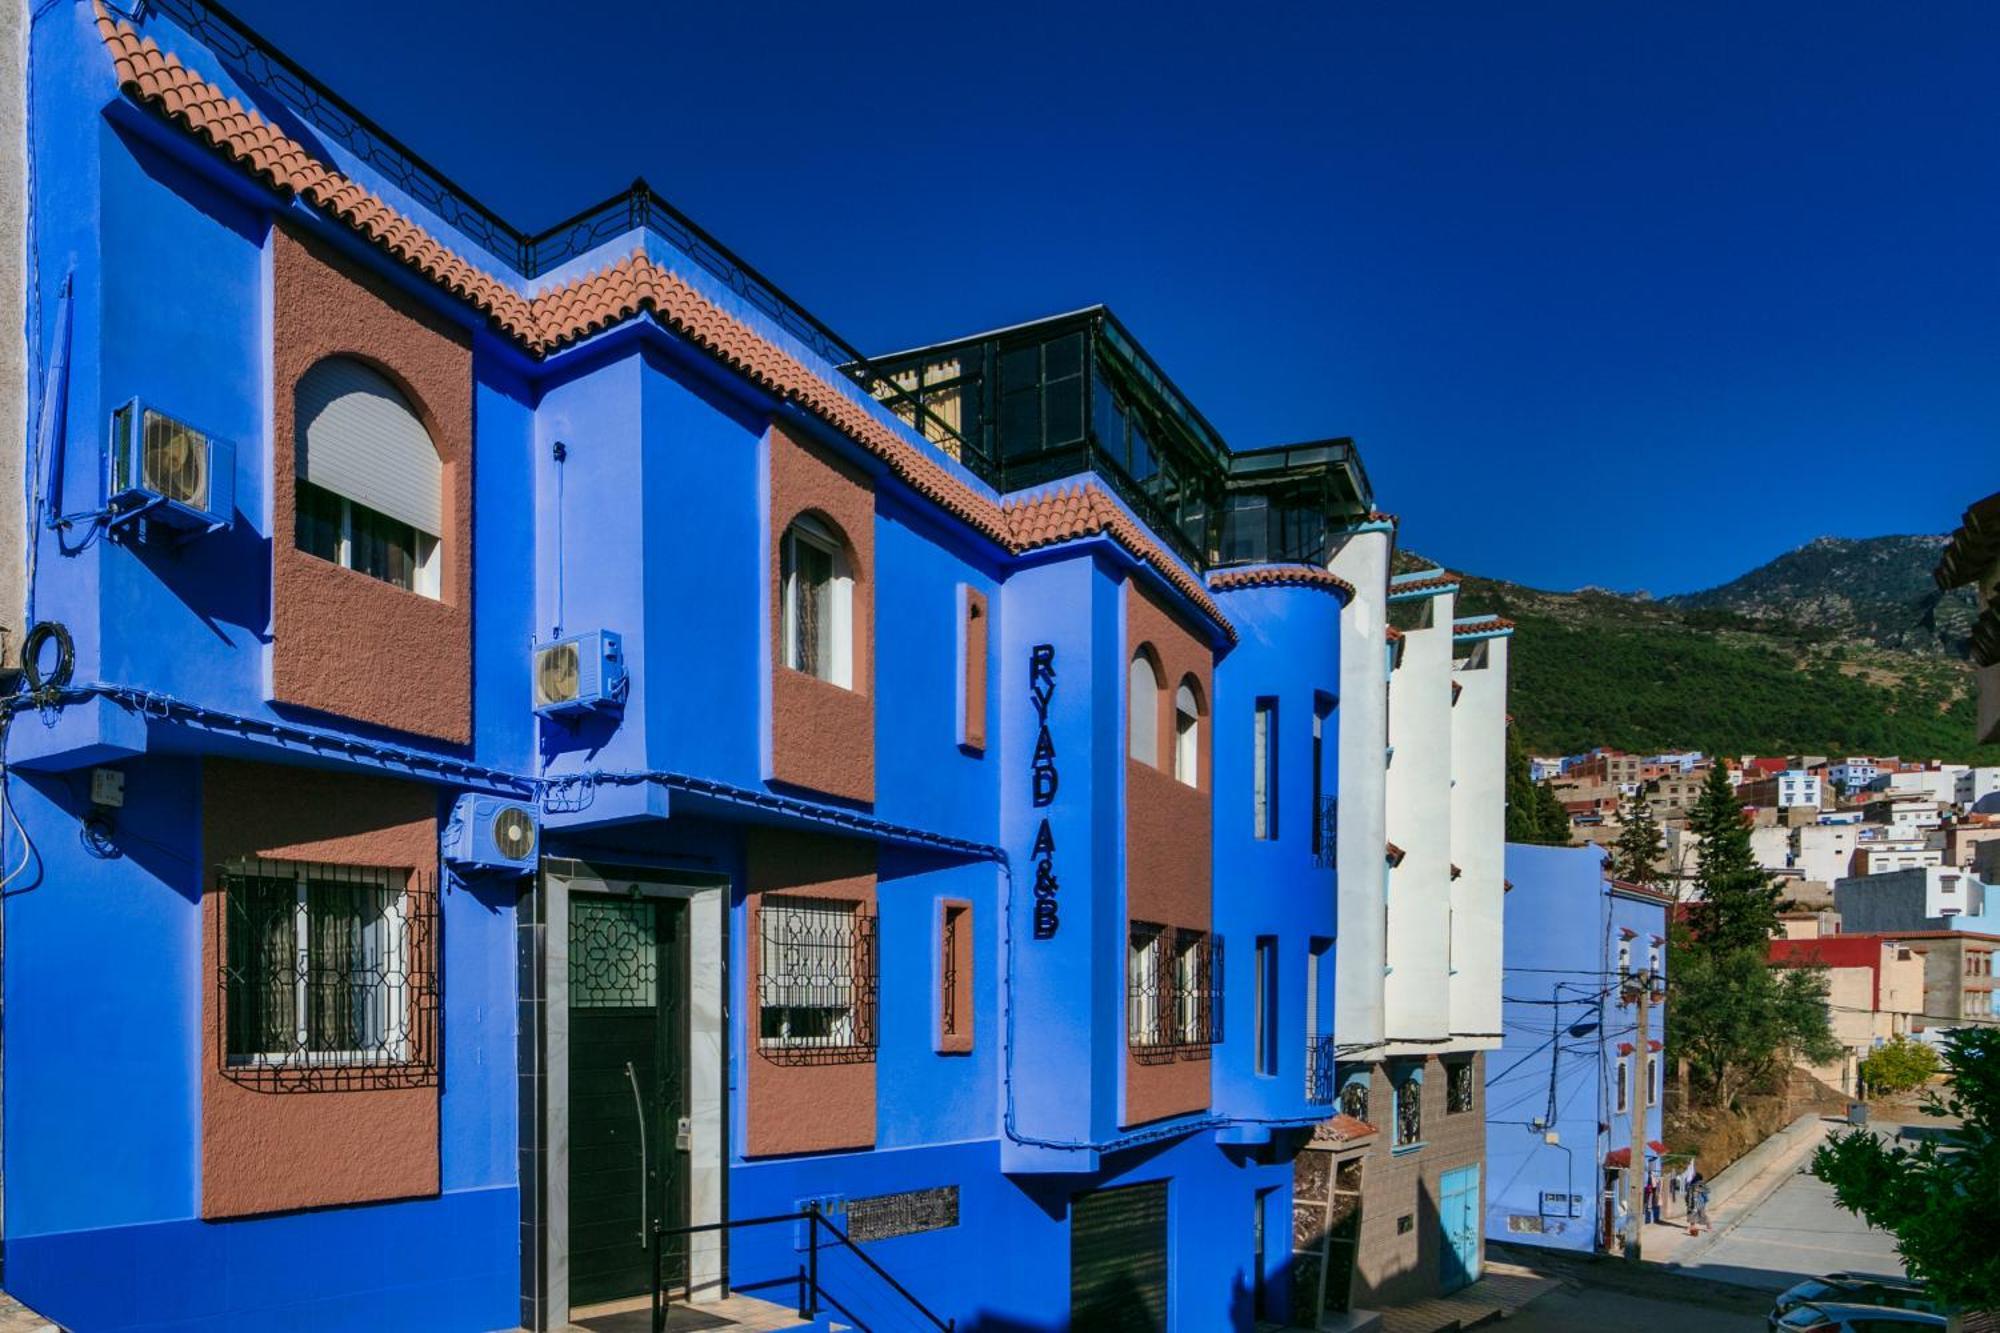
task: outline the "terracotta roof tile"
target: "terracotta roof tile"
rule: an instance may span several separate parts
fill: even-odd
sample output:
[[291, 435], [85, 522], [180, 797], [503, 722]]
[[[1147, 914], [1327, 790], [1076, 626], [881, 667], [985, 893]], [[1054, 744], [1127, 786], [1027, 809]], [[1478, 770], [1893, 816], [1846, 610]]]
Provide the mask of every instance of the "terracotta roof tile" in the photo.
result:
[[1084, 484], [1002, 506], [959, 480], [920, 447], [883, 423], [826, 375], [808, 366], [639, 251], [598, 272], [557, 285], [528, 298], [459, 256], [356, 182], [313, 157], [304, 147], [204, 79], [97, 3], [96, 22], [123, 92], [186, 129], [281, 194], [296, 196], [361, 233], [394, 257], [476, 307], [533, 356], [544, 356], [645, 311], [769, 392], [802, 406], [884, 462], [900, 480], [992, 540], [1016, 553], [1087, 535], [1105, 534], [1160, 574], [1223, 629], [1232, 642], [1237, 634], [1201, 582], [1097, 486]]
[[1456, 587], [1461, 581], [1459, 575], [1441, 569], [1433, 572], [1417, 571], [1417, 576], [1394, 576], [1389, 581], [1389, 593], [1395, 595]]
[[1312, 587], [1340, 593], [1351, 600], [1355, 594], [1354, 585], [1327, 569], [1313, 565], [1299, 564], [1223, 570], [1208, 575], [1208, 587], [1215, 591], [1232, 591], [1246, 588], [1288, 586]]
[[1467, 635], [1491, 633], [1497, 631], [1515, 629], [1514, 622], [1498, 615], [1494, 615], [1454, 622], [1453, 635]]
[[1372, 1124], [1342, 1112], [1315, 1126], [1312, 1137], [1316, 1141], [1349, 1142], [1375, 1135], [1379, 1131]]

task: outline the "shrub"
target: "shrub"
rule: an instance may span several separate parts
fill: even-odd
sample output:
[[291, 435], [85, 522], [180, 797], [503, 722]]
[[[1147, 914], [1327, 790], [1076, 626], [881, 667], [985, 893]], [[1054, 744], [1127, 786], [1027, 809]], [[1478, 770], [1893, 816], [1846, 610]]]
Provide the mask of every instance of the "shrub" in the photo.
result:
[[1859, 1073], [1865, 1087], [1872, 1093], [1893, 1093], [1909, 1091], [1924, 1085], [1940, 1071], [1941, 1063], [1936, 1050], [1929, 1045], [1899, 1036], [1874, 1050], [1859, 1063]]

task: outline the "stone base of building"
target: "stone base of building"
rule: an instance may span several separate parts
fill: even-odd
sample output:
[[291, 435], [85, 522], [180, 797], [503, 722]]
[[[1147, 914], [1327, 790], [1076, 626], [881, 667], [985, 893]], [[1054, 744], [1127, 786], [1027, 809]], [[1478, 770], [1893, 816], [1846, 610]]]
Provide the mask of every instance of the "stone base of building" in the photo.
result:
[[1321, 1125], [1294, 1163], [1294, 1307], [1309, 1312], [1316, 1302], [1323, 1318], [1359, 1316], [1368, 1310], [1443, 1295], [1476, 1280], [1483, 1262], [1484, 1056], [1472, 1054], [1383, 1060], [1340, 1067], [1342, 1113]]

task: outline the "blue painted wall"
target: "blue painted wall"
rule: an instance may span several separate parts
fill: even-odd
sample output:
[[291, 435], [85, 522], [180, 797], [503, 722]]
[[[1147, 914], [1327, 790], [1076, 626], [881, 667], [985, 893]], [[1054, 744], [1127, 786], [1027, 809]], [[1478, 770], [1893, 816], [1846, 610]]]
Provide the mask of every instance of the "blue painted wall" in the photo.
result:
[[[233, 526], [176, 546], [40, 532], [36, 612], [76, 635], [77, 679], [146, 687], [241, 720], [223, 729], [138, 717], [105, 703], [19, 714], [9, 728], [10, 865], [33, 843], [27, 871], [6, 886], [6, 1285], [48, 1315], [87, 1329], [496, 1328], [519, 1318], [515, 885], [445, 882], [439, 1198], [218, 1222], [200, 1221], [201, 893], [209, 873], [200, 839], [204, 754], [421, 774], [445, 808], [461, 786], [423, 767], [427, 754], [530, 777], [666, 771], [762, 792], [769, 714], [768, 426], [815, 433], [875, 479], [876, 819], [1001, 850], [1004, 859], [949, 859], [887, 841], [878, 855], [881, 953], [877, 1150], [794, 1160], [743, 1160], [745, 1022], [732, 1029], [730, 1210], [738, 1216], [825, 1198], [961, 1183], [959, 1227], [880, 1243], [871, 1252], [941, 1310], [1004, 1327], [1057, 1329], [1067, 1315], [1069, 1202], [1088, 1188], [1169, 1179], [1175, 1328], [1246, 1326], [1254, 1215], [1266, 1219], [1272, 1309], [1282, 1310], [1294, 1127], [1322, 1113], [1304, 1098], [1305, 952], [1334, 933], [1334, 875], [1311, 862], [1310, 734], [1315, 692], [1336, 692], [1338, 598], [1312, 589], [1257, 590], [1226, 598], [1242, 638], [1216, 670], [1216, 925], [1231, 959], [1212, 1114], [1120, 1133], [1125, 1041], [1124, 763], [1125, 581], [1149, 575], [1103, 538], [1009, 559], [824, 431], [645, 320], [533, 363], [470, 312], [298, 203], [283, 205], [174, 126], [122, 99], [85, 5], [44, 7], [32, 32], [32, 354], [48, 363], [62, 276], [74, 272], [73, 332], [52, 508], [74, 514], [100, 506], [107, 412], [134, 396], [237, 445]], [[456, 751], [314, 718], [322, 730], [404, 746], [406, 763], [277, 748], [260, 727], [287, 720], [267, 702], [272, 469], [269, 236], [279, 213], [468, 332], [474, 381], [474, 744]], [[748, 961], [741, 871], [763, 815], [675, 803], [658, 787], [601, 786], [549, 821], [549, 852], [652, 857], [729, 876], [733, 975]], [[633, 683], [622, 717], [551, 725], [529, 712], [530, 649], [557, 626], [621, 632]], [[461, 251], [474, 245], [156, 14], [147, 32]], [[939, 898], [973, 904], [974, 1050], [946, 1056], [933, 1049]], [[965, 587], [989, 598], [988, 744], [982, 753], [958, 744], [960, 601]], [[1248, 701], [1281, 698], [1281, 837], [1248, 838]], [[1248, 967], [1257, 934], [1281, 938], [1280, 1070], [1266, 1078], [1250, 1071]], [[1055, 649], [1056, 801], [1031, 803], [1030, 652]], [[766, 316], [652, 234], [613, 239], [544, 283], [644, 247], [717, 302], [802, 354]], [[108, 856], [78, 838], [92, 764], [110, 762], [127, 778]], [[1045, 816], [1055, 837], [1061, 924], [1053, 939], [1033, 939], [1034, 836]], [[738, 1281], [782, 1281], [796, 1265], [788, 1236], [735, 1245]], [[827, 1284], [894, 1328], [878, 1279], [833, 1260]], [[1326, 956], [1317, 1024], [1331, 1031], [1332, 955]], [[1324, 789], [1337, 789], [1330, 729]]]
[[[1605, 877], [1600, 849], [1508, 845], [1508, 925], [1505, 945], [1504, 1044], [1487, 1059], [1488, 1172], [1485, 1227], [1487, 1238], [1582, 1251], [1602, 1248], [1602, 1164], [1607, 1153], [1630, 1145], [1631, 1114], [1614, 1110], [1614, 1081], [1619, 1045], [1636, 1039], [1634, 1010], [1620, 1001], [1616, 980], [1621, 930], [1632, 930], [1631, 966], [1645, 969], [1653, 936], [1665, 936], [1665, 905], [1614, 892]], [[1574, 1217], [1543, 1209], [1542, 1194], [1581, 1195]], [[1661, 1107], [1646, 1107], [1644, 1141], [1661, 1137]], [[1648, 1022], [1654, 1041], [1664, 1037], [1665, 1007], [1655, 1004]], [[1541, 1232], [1519, 1229], [1514, 1217], [1540, 1218]], [[1635, 1087], [1630, 1105], [1638, 1111], [1641, 1099]], [[1559, 1143], [1543, 1141], [1552, 1130]]]

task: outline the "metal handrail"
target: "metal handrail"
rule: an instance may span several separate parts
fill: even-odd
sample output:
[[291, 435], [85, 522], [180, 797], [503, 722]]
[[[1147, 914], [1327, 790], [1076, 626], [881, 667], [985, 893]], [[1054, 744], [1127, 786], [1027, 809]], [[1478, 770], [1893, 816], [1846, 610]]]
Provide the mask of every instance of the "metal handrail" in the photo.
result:
[[666, 1228], [656, 1221], [653, 1225], [652, 1332], [663, 1333], [670, 1301], [666, 1295], [662, 1275], [663, 1238], [670, 1236], [687, 1236], [734, 1229], [803, 1221], [808, 1222], [807, 1269], [800, 1276], [799, 1318], [806, 1320], [816, 1319], [823, 1293], [819, 1282], [819, 1227], [823, 1227], [942, 1333], [955, 1333], [955, 1319], [940, 1318], [841, 1230], [825, 1218], [816, 1202], [797, 1212]]

